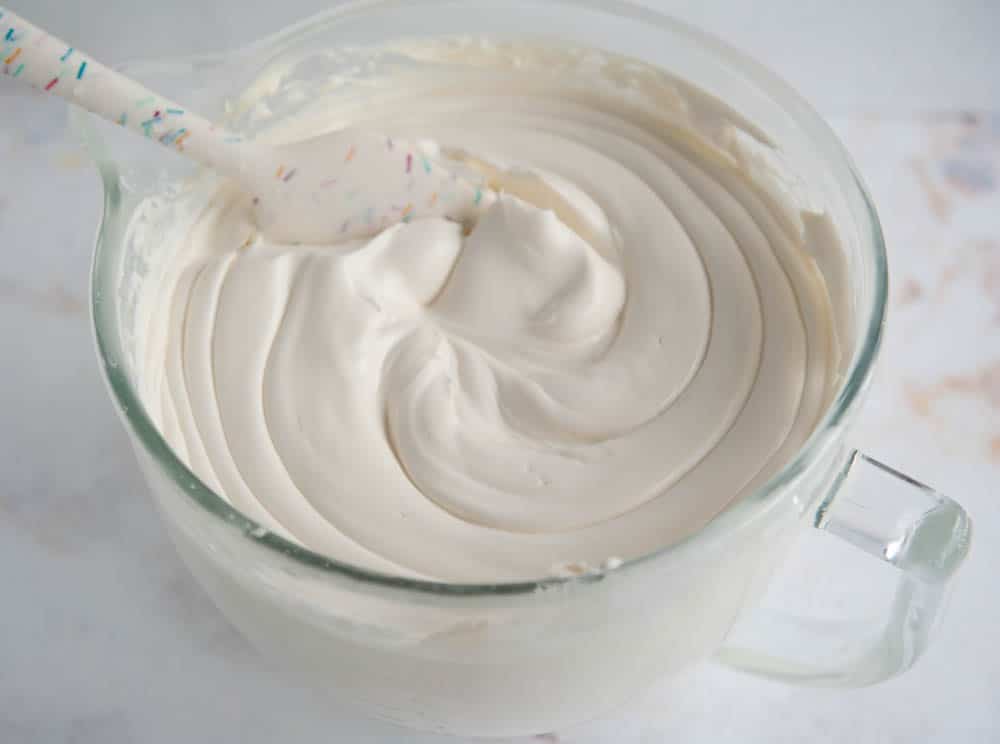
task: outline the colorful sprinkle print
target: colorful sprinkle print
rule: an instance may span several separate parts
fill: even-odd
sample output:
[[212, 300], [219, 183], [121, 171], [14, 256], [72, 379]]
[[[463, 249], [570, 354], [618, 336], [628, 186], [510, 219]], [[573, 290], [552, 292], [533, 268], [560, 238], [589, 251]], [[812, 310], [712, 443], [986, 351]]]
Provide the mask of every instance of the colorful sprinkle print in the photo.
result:
[[482, 188], [477, 187], [475, 195], [474, 200], [475, 205], [478, 206], [481, 202], [483, 195]]
[[294, 178], [297, 173], [297, 169], [293, 168], [281, 179], [285, 182], [287, 182]]
[[355, 156], [357, 152], [357, 145], [352, 145], [347, 153], [345, 157], [345, 163], [351, 162]]
[[167, 145], [176, 144], [179, 138], [180, 138], [188, 132], [182, 128], [177, 130], [172, 129], [159, 137], [159, 141], [163, 144]]
[[[46, 91], [51, 92], [62, 83], [66, 87], [73, 80], [79, 81], [91, 75], [94, 65], [74, 48], [29, 25], [23, 30], [8, 21], [11, 25], [0, 30], [0, 61], [4, 73], [16, 77], [27, 71], [32, 82]], [[149, 138], [155, 138], [165, 145], [183, 149], [183, 144], [192, 134], [186, 127], [167, 126], [169, 118], [184, 117], [185, 111], [178, 107], [165, 108], [155, 95], [146, 94], [132, 103], [127, 110], [122, 110], [115, 121], [123, 128], [131, 124]], [[150, 114], [146, 112], [155, 107], [159, 107]], [[0, 10], [0, 17], [4, 17], [4, 12]]]
[[430, 174], [432, 170], [432, 167], [430, 162], [426, 156], [422, 156], [422, 163], [425, 173]]
[[406, 168], [405, 172], [408, 174], [411, 173], [412, 169], [413, 158], [412, 154], [408, 153], [406, 159]]

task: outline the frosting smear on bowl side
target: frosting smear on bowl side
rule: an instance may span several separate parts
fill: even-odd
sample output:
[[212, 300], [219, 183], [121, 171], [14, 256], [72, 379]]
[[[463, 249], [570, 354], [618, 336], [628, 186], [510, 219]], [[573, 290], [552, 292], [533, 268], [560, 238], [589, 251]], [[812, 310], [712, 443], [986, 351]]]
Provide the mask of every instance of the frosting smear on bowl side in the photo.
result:
[[[332, 558], [390, 574], [459, 582], [523, 580], [614, 565], [680, 540], [698, 530], [740, 495], [760, 486], [794, 455], [811, 433], [834, 393], [839, 356], [827, 289], [813, 255], [840, 251], [827, 218], [804, 209], [761, 162], [775, 148], [752, 125], [703, 92], [640, 63], [577, 47], [464, 40], [402, 44], [389, 51], [406, 64], [392, 65], [358, 93], [325, 96], [274, 129], [273, 136], [295, 141], [347, 124], [412, 141], [477, 173], [488, 186], [476, 197], [474, 222], [411, 218], [402, 204], [398, 224], [372, 226], [373, 237], [314, 247], [274, 243], [256, 231], [249, 197], [213, 179], [182, 191], [172, 208], [186, 216], [167, 237], [167, 267], [144, 288], [143, 344], [137, 362], [143, 400], [171, 446], [207, 485], [265, 528]], [[458, 198], [444, 190], [431, 199]]]

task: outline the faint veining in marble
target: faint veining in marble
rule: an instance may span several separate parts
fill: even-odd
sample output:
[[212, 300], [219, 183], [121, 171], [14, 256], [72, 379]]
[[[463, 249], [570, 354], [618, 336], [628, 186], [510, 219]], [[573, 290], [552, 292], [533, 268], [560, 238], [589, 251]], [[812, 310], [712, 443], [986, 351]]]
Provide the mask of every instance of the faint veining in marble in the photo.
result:
[[900, 306], [904, 306], [912, 304], [922, 299], [924, 295], [924, 290], [921, 284], [914, 279], [910, 278], [903, 281], [900, 291], [897, 296], [897, 302]]
[[920, 426], [946, 451], [984, 457], [988, 462], [1000, 461], [1000, 315], [1000, 114], [966, 113], [959, 115], [931, 115], [923, 118], [911, 137], [899, 138], [891, 126], [860, 139], [873, 159], [880, 158], [879, 148], [896, 148], [881, 172], [876, 197], [886, 220], [895, 307], [903, 311], [891, 325], [885, 346], [890, 370], [893, 364], [911, 367], [897, 378], [895, 392], [901, 404], [901, 420]]
[[1000, 162], [1000, 118], [968, 112], [958, 117], [931, 116], [925, 123], [928, 142], [921, 152], [910, 156], [908, 163], [924, 195], [927, 208], [937, 221], [947, 224], [953, 217], [958, 201], [982, 197], [996, 192]]
[[994, 408], [1000, 408], [1000, 360], [971, 375], [948, 375], [941, 381], [940, 388], [948, 393], [959, 394], [968, 394], [980, 396]]
[[994, 462], [1000, 462], [1000, 435], [996, 435], [991, 438], [990, 443], [990, 459]]
[[35, 289], [15, 280], [0, 276], [0, 303], [8, 303], [17, 304], [32, 310], [63, 315], [78, 315], [84, 313], [86, 309], [86, 303], [84, 299], [76, 295], [60, 284], [54, 284], [43, 290]]
[[976, 196], [994, 191], [997, 183], [997, 161], [1000, 157], [1000, 140], [994, 127], [992, 118], [974, 112], [966, 112], [959, 119], [959, 130], [955, 138], [955, 148], [949, 156], [942, 159], [940, 166], [945, 179], [952, 187], [966, 196]]
[[916, 386], [911, 383], [904, 383], [903, 390], [908, 407], [915, 415], [922, 417], [928, 417], [931, 413], [932, 396], [925, 390]]
[[976, 112], [966, 112], [957, 117], [932, 117], [928, 124], [930, 139], [927, 155], [936, 165], [935, 175], [940, 176], [942, 184], [950, 193], [960, 198], [971, 198], [984, 196], [996, 191], [1000, 161], [1000, 117]]
[[927, 162], [919, 157], [911, 160], [910, 165], [925, 195], [930, 212], [940, 221], [946, 221], [950, 219], [953, 207], [950, 199], [936, 184], [931, 175]]
[[989, 192], [995, 188], [996, 180], [993, 164], [989, 161], [972, 158], [953, 158], [942, 163], [942, 170], [948, 181], [957, 189], [968, 195], [976, 195]]
[[[19, 534], [28, 537], [52, 555], [73, 555], [98, 544], [117, 541], [120, 532], [122, 512], [121, 502], [123, 495], [140, 493], [141, 484], [137, 483], [130, 493], [126, 488], [122, 469], [116, 466], [116, 459], [108, 451], [95, 462], [93, 476], [84, 481], [46, 477], [43, 472], [26, 473], [24, 484], [15, 483], [7, 486], [8, 490], [0, 495], [0, 519], [15, 526]], [[122, 459], [127, 453], [117, 453]]]
[[934, 404], [946, 396], [957, 395], [967, 395], [979, 397], [995, 409], [1000, 409], [1000, 360], [969, 374], [959, 374], [947, 375], [929, 386], [919, 386], [908, 382], [905, 386], [905, 395], [911, 411], [919, 416], [926, 417], [931, 415]]
[[[975, 246], [981, 260], [982, 267], [980, 276], [982, 290], [992, 303], [994, 307], [993, 323], [1000, 326], [1000, 239], [987, 238], [976, 241]], [[997, 229], [1000, 231], [1000, 224]]]
[[958, 278], [961, 272], [960, 266], [954, 264], [946, 266], [939, 272], [935, 296], [935, 301], [940, 301], [949, 290], [951, 286]]
[[[971, 278], [974, 284], [978, 284], [984, 295], [994, 306], [996, 311], [992, 320], [994, 324], [1000, 324], [1000, 237], [981, 237], [964, 241], [954, 248], [949, 247], [949, 254], [954, 257], [953, 261], [938, 270], [931, 299], [935, 303], [943, 302], [957, 280]], [[912, 279], [904, 279], [904, 285], [897, 300], [901, 304], [906, 304], [903, 299], [909, 291], [906, 286]], [[997, 232], [1000, 236], [1000, 216], [998, 216]]]
[[66, 170], [77, 170], [86, 167], [92, 162], [82, 150], [78, 149], [71, 149], [58, 152], [53, 156], [52, 161], [54, 165], [58, 168]]
[[952, 393], [977, 395], [983, 398], [994, 408], [1000, 408], [1000, 360], [971, 375], [949, 375], [942, 379], [941, 386], [945, 391]]

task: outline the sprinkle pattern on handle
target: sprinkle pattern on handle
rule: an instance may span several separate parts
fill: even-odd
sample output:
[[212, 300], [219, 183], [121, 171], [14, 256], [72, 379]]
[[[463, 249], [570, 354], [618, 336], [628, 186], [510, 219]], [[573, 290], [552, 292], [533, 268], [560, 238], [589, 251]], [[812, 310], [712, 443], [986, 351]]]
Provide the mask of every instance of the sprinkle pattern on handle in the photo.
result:
[[3, 74], [41, 90], [57, 95], [94, 113], [166, 146], [181, 151], [206, 165], [232, 175], [237, 175], [246, 154], [239, 151], [243, 138], [216, 126], [101, 64], [85, 53], [51, 35], [10, 11], [0, 6], [0, 61]]

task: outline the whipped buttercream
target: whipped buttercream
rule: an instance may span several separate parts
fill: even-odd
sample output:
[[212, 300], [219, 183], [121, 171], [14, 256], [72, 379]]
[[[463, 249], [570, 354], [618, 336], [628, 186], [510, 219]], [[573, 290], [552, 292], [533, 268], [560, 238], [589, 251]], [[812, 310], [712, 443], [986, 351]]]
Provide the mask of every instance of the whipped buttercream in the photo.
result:
[[833, 227], [774, 184], [772, 169], [758, 166], [776, 150], [763, 133], [708, 95], [643, 64], [579, 48], [469, 41], [403, 44], [390, 50], [394, 61], [357, 93], [331, 93], [274, 128], [272, 136], [295, 141], [347, 124], [414, 140], [480, 174], [491, 185], [470, 224], [435, 218], [398, 222], [370, 238], [309, 247], [277, 243], [256, 231], [250, 198], [209, 176], [171, 201], [178, 220], [167, 238], [165, 268], [143, 286], [143, 340], [136, 363], [143, 400], [172, 448], [206, 484], [265, 529], [339, 560], [386, 573], [461, 582], [518, 580], [607, 568], [685, 538], [780, 469], [806, 440], [832, 397], [839, 360], [827, 289], [812, 254], [839, 252]]

